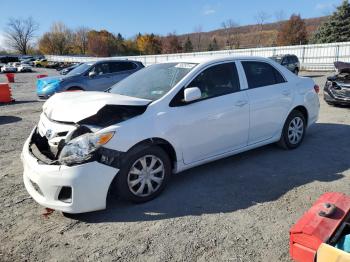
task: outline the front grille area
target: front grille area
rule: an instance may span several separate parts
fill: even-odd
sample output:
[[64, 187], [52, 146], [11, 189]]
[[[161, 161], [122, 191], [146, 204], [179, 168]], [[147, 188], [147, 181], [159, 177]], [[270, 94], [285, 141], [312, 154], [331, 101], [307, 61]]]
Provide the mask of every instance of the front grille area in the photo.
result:
[[46, 137], [42, 137], [36, 130], [33, 134], [29, 147], [31, 153], [38, 159], [42, 162], [46, 164], [55, 164], [57, 161], [57, 153], [52, 151], [48, 143], [48, 141]]

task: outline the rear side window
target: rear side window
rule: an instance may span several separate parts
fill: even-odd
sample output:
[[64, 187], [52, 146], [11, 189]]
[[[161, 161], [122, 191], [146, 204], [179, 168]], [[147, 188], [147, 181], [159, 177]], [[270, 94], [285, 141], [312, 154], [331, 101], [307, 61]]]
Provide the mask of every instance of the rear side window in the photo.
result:
[[190, 84], [188, 87], [197, 87], [201, 90], [202, 94], [202, 99], [219, 96], [235, 92], [240, 90], [239, 78], [236, 67], [234, 63], [227, 63], [218, 65], [209, 68], [200, 73]]
[[137, 68], [137, 65], [131, 62], [111, 62], [110, 65], [111, 74], [112, 73], [124, 71], [133, 70]]
[[250, 61], [243, 61], [242, 63], [248, 83], [249, 89], [265, 86], [273, 85], [281, 83], [286, 82], [283, 77], [274, 67], [269, 64], [264, 62]]

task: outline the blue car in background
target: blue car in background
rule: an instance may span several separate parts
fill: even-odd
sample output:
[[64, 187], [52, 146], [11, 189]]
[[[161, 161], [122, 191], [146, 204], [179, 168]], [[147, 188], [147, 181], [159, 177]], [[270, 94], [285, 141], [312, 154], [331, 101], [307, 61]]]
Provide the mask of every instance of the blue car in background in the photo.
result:
[[48, 98], [57, 92], [82, 90], [83, 91], [104, 91], [113, 85], [118, 82], [144, 67], [144, 66], [141, 62], [128, 60], [102, 60], [104, 61], [90, 62], [81, 64], [66, 75], [62, 76], [46, 77], [37, 80], [37, 94], [39, 98], [44, 99]]

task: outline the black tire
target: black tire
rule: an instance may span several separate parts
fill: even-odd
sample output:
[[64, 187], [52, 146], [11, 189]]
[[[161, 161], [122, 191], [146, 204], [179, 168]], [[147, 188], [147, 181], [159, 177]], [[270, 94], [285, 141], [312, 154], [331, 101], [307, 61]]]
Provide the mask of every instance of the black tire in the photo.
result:
[[299, 69], [297, 68], [295, 68], [294, 73], [296, 75], [300, 74], [299, 73]]
[[[279, 146], [287, 150], [294, 149], [300, 146], [304, 138], [306, 130], [306, 121], [305, 116], [301, 112], [297, 110], [293, 110], [289, 115], [287, 118], [283, 128], [281, 137], [278, 143]], [[295, 141], [291, 141], [294, 140], [290, 138], [290, 134], [289, 127], [290, 127], [293, 120], [294, 120], [299, 118], [302, 122], [302, 128], [303, 126], [301, 137]]]
[[[120, 170], [117, 175], [114, 187], [117, 191], [117, 193], [122, 199], [136, 203], [141, 203], [149, 201], [153, 199], [159, 195], [163, 191], [167, 184], [171, 174], [171, 162], [169, 157], [167, 153], [161, 148], [157, 146], [140, 146], [142, 147], [137, 147], [129, 152], [127, 154]], [[154, 156], [161, 160], [165, 171], [161, 173], [164, 174], [161, 184], [160, 182], [158, 188], [154, 192], [149, 195], [145, 196], [138, 196], [130, 189], [128, 181], [129, 181], [129, 172], [136, 162], [141, 158], [147, 156]], [[149, 189], [147, 183], [142, 191], [146, 190], [146, 185], [147, 187], [147, 192]], [[140, 185], [138, 189], [142, 186]]]

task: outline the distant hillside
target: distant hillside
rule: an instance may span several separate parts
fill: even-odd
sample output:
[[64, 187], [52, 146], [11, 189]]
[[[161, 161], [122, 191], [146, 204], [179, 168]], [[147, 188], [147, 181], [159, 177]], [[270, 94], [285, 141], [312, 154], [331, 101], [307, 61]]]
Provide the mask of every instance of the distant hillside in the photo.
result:
[[[260, 46], [275, 46], [278, 32], [279, 28], [287, 21], [279, 21], [281, 22], [268, 23], [263, 26], [263, 31], [260, 31], [260, 25], [253, 25], [241, 26], [236, 28], [231, 31], [231, 34], [237, 34], [240, 41], [240, 45], [239, 48], [252, 48], [258, 46], [258, 38], [261, 33], [261, 42]], [[214, 31], [204, 32], [200, 33], [200, 43], [201, 50], [207, 50], [207, 49], [214, 36], [217, 41], [220, 49], [226, 49], [226, 41], [227, 37], [224, 29], [219, 29]], [[315, 18], [305, 19], [307, 30], [309, 37], [311, 37], [320, 25], [327, 20], [328, 16]], [[190, 34], [179, 35], [179, 38], [183, 44], [189, 36], [194, 47], [194, 51], [197, 51], [198, 41], [198, 33], [192, 33]]]

